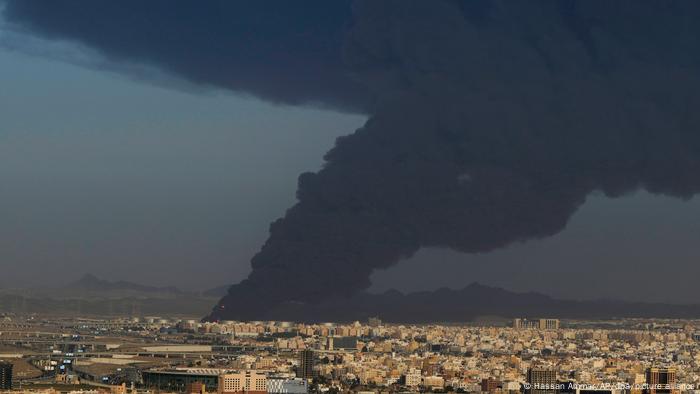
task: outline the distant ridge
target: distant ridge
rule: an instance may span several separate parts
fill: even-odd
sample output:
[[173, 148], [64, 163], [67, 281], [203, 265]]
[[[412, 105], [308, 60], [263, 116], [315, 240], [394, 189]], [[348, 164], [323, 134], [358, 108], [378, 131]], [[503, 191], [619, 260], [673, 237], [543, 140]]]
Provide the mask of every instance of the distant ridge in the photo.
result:
[[634, 318], [700, 318], [700, 304], [683, 305], [605, 300], [582, 301], [557, 299], [536, 292], [518, 293], [473, 282], [461, 289], [442, 288], [434, 291], [423, 291], [406, 294], [393, 290], [378, 294], [361, 293], [351, 298], [337, 298], [324, 300], [317, 304], [307, 304], [295, 302], [288, 302], [269, 309], [254, 308], [229, 310], [217, 306], [207, 319], [212, 320], [226, 319], [237, 320], [283, 320], [317, 322], [322, 321], [344, 321], [363, 320], [373, 316], [378, 316], [387, 322], [408, 323], [445, 322], [470, 322], [481, 316], [497, 316], [505, 318], [520, 317], [552, 317], [576, 319], [606, 319], [619, 317]]
[[66, 287], [75, 290], [83, 290], [99, 292], [120, 291], [131, 291], [147, 293], [155, 293], [184, 294], [184, 292], [174, 286], [158, 287], [139, 284], [127, 281], [109, 281], [101, 279], [94, 275], [89, 273], [87, 273], [75, 282], [71, 283]]
[[232, 286], [230, 285], [231, 284], [227, 285], [220, 286], [203, 291], [202, 294], [203, 296], [212, 297], [221, 297], [225, 296], [228, 292], [228, 289]]
[[165, 315], [195, 317], [204, 315], [218, 296], [207, 296], [203, 294], [184, 291], [172, 286], [161, 287], [144, 285], [126, 281], [108, 281], [88, 273], [78, 279], [63, 286], [52, 288], [48, 287], [19, 289], [8, 289], [0, 290], [0, 312], [25, 313], [39, 313], [48, 315], [93, 316], [124, 316]]

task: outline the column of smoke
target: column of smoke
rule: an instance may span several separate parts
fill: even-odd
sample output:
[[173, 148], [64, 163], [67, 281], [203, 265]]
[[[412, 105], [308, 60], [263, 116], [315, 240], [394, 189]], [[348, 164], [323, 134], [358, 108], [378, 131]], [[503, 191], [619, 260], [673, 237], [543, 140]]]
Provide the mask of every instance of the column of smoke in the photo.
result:
[[252, 260], [253, 270], [248, 280], [232, 288], [213, 316], [261, 316], [261, 307], [289, 300], [312, 304], [334, 296], [348, 296], [369, 286], [371, 271], [394, 264], [425, 246], [447, 247], [464, 252], [487, 252], [512, 243], [549, 236], [561, 231], [588, 194], [598, 189], [613, 198], [640, 188], [687, 199], [700, 189], [700, 114], [695, 110], [699, 104], [698, 32], [688, 15], [698, 15], [696, 4], [646, 3], [495, 2], [469, 9], [470, 2], [386, 2], [364, 1], [355, 3], [355, 22], [346, 40], [346, 62], [375, 93], [379, 103], [365, 126], [341, 140], [326, 156], [326, 166], [316, 174], [304, 174], [299, 178], [298, 203], [271, 226], [268, 241]]
[[[320, 172], [300, 175], [297, 203], [270, 227], [270, 237], [252, 261], [253, 270], [248, 279], [233, 287], [212, 313], [212, 318], [263, 318], [268, 309], [285, 302], [313, 304], [330, 298], [350, 296], [368, 287], [372, 270], [389, 266], [427, 246], [446, 247], [469, 253], [486, 252], [514, 243], [550, 236], [559, 232], [590, 193], [598, 190], [613, 198], [638, 189], [688, 199], [700, 190], [700, 92], [700, 26], [695, 22], [700, 15], [699, 2], [556, 0], [535, 2], [422, 0], [408, 1], [354, 1], [351, 10], [336, 9], [320, 34], [289, 35], [321, 22], [298, 13], [285, 23], [262, 23], [260, 29], [292, 25], [283, 36], [259, 35], [274, 41], [256, 42], [258, 35], [245, 31], [248, 40], [228, 40], [226, 32], [245, 12], [223, 1], [214, 18], [207, 18], [202, 27], [181, 35], [189, 47], [183, 48], [160, 32], [188, 28], [163, 21], [155, 32], [146, 24], [140, 37], [138, 18], [127, 19], [138, 45], [116, 40], [109, 24], [70, 25], [69, 12], [49, 13], [30, 7], [39, 0], [8, 0], [8, 17], [43, 34], [76, 39], [106, 53], [133, 61], [146, 58], [151, 64], [194, 81], [250, 92], [266, 99], [294, 104], [310, 101], [348, 109], [362, 109], [371, 115], [364, 127], [336, 142]], [[140, 15], [159, 15], [147, 3], [127, 1], [113, 7], [135, 7]], [[246, 63], [261, 53], [269, 60], [260, 67]], [[324, 2], [323, 6], [350, 7], [346, 2]], [[281, 1], [277, 5], [287, 10], [292, 2]], [[201, 34], [201, 46], [196, 40], [201, 31], [223, 34]], [[187, 22], [195, 25], [199, 10]], [[210, 44], [213, 35], [224, 42]]]

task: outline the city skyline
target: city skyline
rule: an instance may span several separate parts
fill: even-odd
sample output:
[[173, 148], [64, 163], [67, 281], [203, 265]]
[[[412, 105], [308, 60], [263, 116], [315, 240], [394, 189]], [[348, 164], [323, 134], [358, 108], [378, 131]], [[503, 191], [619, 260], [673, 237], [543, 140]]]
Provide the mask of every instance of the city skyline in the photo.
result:
[[246, 322], [202, 322], [165, 316], [149, 317], [128, 316], [90, 319], [54, 316], [33, 320], [21, 315], [5, 314], [0, 326], [3, 330], [0, 342], [10, 359], [0, 362], [0, 388], [33, 393], [53, 389], [81, 392], [107, 389], [113, 393], [153, 391], [198, 394], [210, 393], [299, 394], [326, 392], [388, 392], [572, 394], [694, 394], [700, 385], [698, 374], [698, 320], [632, 319], [596, 320], [558, 320], [551, 315], [514, 320], [511, 325], [501, 323], [443, 324], [391, 324], [374, 317], [367, 322], [307, 324], [284, 321]]

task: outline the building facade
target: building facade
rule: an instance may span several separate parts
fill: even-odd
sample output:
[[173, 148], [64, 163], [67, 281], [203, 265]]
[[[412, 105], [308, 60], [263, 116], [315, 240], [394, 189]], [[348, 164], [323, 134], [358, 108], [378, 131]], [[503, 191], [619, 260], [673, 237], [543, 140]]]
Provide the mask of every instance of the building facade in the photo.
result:
[[529, 368], [527, 372], [527, 384], [525, 392], [528, 394], [556, 394], [558, 390], [556, 389], [557, 383], [557, 375], [555, 370], [548, 368]]
[[557, 330], [559, 329], [559, 325], [560, 323], [558, 319], [539, 319], [539, 329], [542, 330]]
[[228, 373], [220, 375], [218, 379], [218, 388], [217, 392], [220, 394], [231, 393], [240, 393], [263, 394], [267, 394], [267, 389], [266, 374], [248, 370], [235, 373]]
[[205, 385], [207, 388], [216, 389], [218, 384], [218, 376], [227, 371], [216, 369], [203, 368], [199, 369], [163, 370], [156, 370], [146, 371], [142, 372], [144, 387], [151, 389], [180, 392], [185, 392], [188, 386], [192, 388], [192, 385], [197, 383]]
[[297, 378], [293, 379], [277, 378], [272, 377], [267, 379], [267, 392], [270, 394], [304, 394], [308, 393], [308, 381], [304, 379]]
[[482, 379], [481, 384], [481, 390], [482, 392], [493, 393], [501, 389], [502, 389], [502, 384], [501, 382], [497, 380], [492, 378], [487, 378], [489, 379]]
[[299, 352], [299, 356], [297, 372], [297, 377], [304, 379], [313, 379], [314, 357], [314, 351], [307, 349]]
[[558, 330], [560, 326], [560, 322], [558, 319], [554, 319], [544, 318], [535, 320], [519, 318], [514, 318], [512, 325], [514, 329], [529, 329], [552, 330]]
[[12, 389], [13, 364], [5, 362], [0, 362], [0, 389], [4, 390], [8, 390]]
[[678, 394], [676, 372], [675, 368], [656, 368], [652, 367], [647, 369], [645, 373], [646, 381], [648, 389], [644, 390], [645, 394]]

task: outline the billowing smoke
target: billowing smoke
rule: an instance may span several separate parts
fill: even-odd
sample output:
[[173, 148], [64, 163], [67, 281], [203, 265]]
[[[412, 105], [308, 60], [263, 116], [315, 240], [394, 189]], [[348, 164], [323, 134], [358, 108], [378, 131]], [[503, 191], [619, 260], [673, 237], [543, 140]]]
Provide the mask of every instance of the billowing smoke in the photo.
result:
[[[289, 45], [289, 57], [270, 67], [280, 71], [303, 55], [309, 72], [268, 75], [294, 88], [282, 94], [275, 85], [258, 84], [270, 69], [254, 70], [240, 82], [215, 65], [237, 70], [238, 51], [255, 53], [256, 44], [223, 36], [216, 23], [196, 31], [207, 48], [165, 40], [146, 24], [168, 29], [180, 21], [156, 17], [143, 26], [127, 18], [149, 3], [113, 3], [108, 10], [86, 9], [86, 2], [53, 5], [48, 12], [34, 0], [16, 0], [8, 3], [8, 19], [47, 35], [76, 39], [117, 57], [147, 61], [182, 76], [284, 102], [315, 102], [370, 111], [368, 122], [353, 134], [339, 139], [321, 171], [299, 176], [298, 203], [270, 227], [270, 237], [253, 260], [250, 278], [233, 287], [214, 312], [213, 317], [263, 318], [267, 309], [284, 302], [314, 303], [327, 298], [350, 296], [368, 287], [371, 271], [391, 265], [427, 246], [447, 247], [466, 252], [487, 252], [513, 243], [555, 235], [594, 190], [615, 198], [638, 189], [687, 199], [700, 191], [700, 51], [700, 3], [645, 1], [445, 1], [356, 0], [344, 20], [343, 2], [331, 7], [337, 17], [320, 21], [338, 40], [324, 41], [323, 51], [294, 52], [295, 41]], [[220, 20], [248, 21], [248, 40], [269, 37], [271, 41], [260, 50], [271, 57], [288, 38], [265, 33], [281, 24], [223, 14]], [[314, 33], [307, 44], [316, 49], [314, 7], [307, 5], [284, 18], [282, 25]], [[101, 20], [82, 12], [115, 15], [123, 19], [87, 26], [68, 23], [76, 17]], [[273, 14], [298, 2], [280, 2], [265, 8]], [[118, 46], [114, 44], [117, 29], [127, 31]], [[310, 80], [309, 90], [295, 90]], [[217, 69], [216, 79], [206, 72]]]
[[302, 7], [298, 2], [273, 0], [209, 1], [205, 4], [195, 0], [112, 1], [108, 0], [85, 1], [79, 0], [52, 1], [40, 0], [0, 0], [0, 6], [5, 3], [4, 16], [10, 28], [48, 38], [74, 41], [100, 51], [108, 61], [144, 63], [198, 84], [248, 93], [272, 102], [290, 104], [313, 104], [351, 111], [360, 111], [369, 106], [369, 96], [365, 88], [352, 79], [342, 62], [342, 39], [351, 15], [350, 0], [307, 0]]

